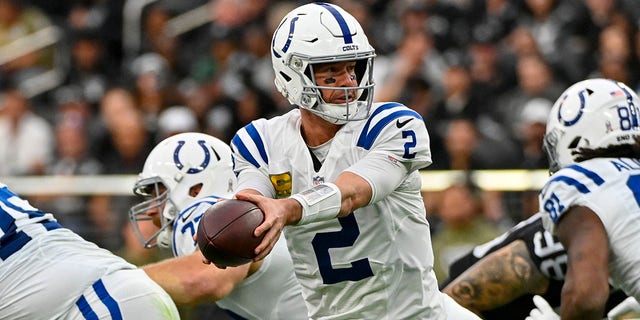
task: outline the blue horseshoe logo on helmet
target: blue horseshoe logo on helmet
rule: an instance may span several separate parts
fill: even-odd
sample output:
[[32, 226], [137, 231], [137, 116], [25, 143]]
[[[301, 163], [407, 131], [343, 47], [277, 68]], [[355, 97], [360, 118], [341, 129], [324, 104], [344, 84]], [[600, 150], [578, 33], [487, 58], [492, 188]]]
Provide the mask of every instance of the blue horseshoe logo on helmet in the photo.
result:
[[[205, 157], [202, 163], [197, 167], [193, 167], [188, 169], [187, 174], [193, 174], [198, 173], [205, 169], [208, 165], [210, 161], [211, 157], [210, 152], [206, 146], [204, 140], [199, 140], [198, 143], [200, 145], [204, 152]], [[178, 169], [182, 170], [184, 166], [181, 162], [179, 158], [179, 153], [186, 141], [182, 140], [178, 141], [178, 145], [175, 150], [173, 156], [174, 162]]]
[[[293, 34], [295, 30], [295, 23], [300, 18], [296, 16], [290, 21], [289, 30], [287, 40], [282, 49], [280, 50], [285, 54], [288, 50], [292, 40]], [[272, 40], [272, 50], [273, 54], [278, 58], [283, 57], [276, 51], [275, 46], [275, 37], [276, 39], [275, 35]], [[275, 32], [277, 34], [285, 22], [284, 20], [278, 27]]]
[[567, 97], [566, 94], [563, 100], [563, 101], [560, 105], [557, 116], [558, 116], [558, 121], [564, 125], [565, 126], [571, 126], [575, 124], [579, 121], [583, 114], [584, 109], [586, 104], [585, 94], [589, 93], [590, 94], [591, 93], [589, 89], [586, 89], [579, 92], [578, 95], [580, 99], [580, 107], [578, 111], [578, 113], [574, 118], [570, 120], [566, 120], [562, 118], [561, 111], [564, 103], [564, 99], [565, 101]]

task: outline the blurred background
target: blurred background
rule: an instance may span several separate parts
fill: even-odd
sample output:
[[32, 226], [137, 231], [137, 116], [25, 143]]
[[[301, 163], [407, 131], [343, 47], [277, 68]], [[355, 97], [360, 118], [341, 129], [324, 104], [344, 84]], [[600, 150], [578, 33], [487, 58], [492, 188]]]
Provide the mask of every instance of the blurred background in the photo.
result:
[[[0, 0], [0, 180], [10, 182], [36, 206], [54, 213], [60, 222], [87, 238], [141, 265], [167, 256], [163, 252], [143, 249], [132, 235], [126, 212], [137, 199], [129, 192], [149, 150], [164, 137], [183, 131], [202, 131], [228, 142], [238, 129], [256, 118], [275, 116], [292, 108], [274, 88], [270, 56], [270, 36], [286, 12], [308, 1], [233, 0]], [[399, 101], [421, 114], [430, 132], [434, 164], [422, 171], [428, 215], [431, 224], [439, 279], [444, 279], [448, 264], [473, 246], [491, 238], [537, 211], [537, 192], [546, 175], [547, 161], [541, 148], [547, 114], [553, 102], [569, 84], [588, 77], [604, 77], [622, 81], [638, 92], [640, 88], [640, 0], [340, 0], [334, 2], [353, 14], [361, 23], [378, 55], [374, 67], [376, 101]], [[183, 310], [185, 318], [199, 318], [212, 309]], [[85, 178], [64, 189], [59, 177]]]

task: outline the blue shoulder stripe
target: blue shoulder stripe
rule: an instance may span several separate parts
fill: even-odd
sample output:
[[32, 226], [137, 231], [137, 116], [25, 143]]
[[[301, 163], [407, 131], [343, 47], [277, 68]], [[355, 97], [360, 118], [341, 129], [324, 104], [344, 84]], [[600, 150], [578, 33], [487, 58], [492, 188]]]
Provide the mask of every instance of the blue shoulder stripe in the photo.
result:
[[109, 293], [103, 283], [101, 279], [93, 283], [93, 287], [97, 295], [103, 303], [108, 309], [111, 316], [111, 319], [116, 320], [122, 320], [123, 318], [122, 314], [117, 302]]
[[76, 301], [76, 305], [79, 309], [84, 319], [89, 320], [98, 320], [97, 316], [93, 310], [84, 296], [82, 296]]
[[576, 164], [574, 164], [567, 167], [568, 168], [577, 171], [584, 174], [587, 177], [592, 180], [595, 184], [600, 185], [602, 185], [605, 181], [596, 173], [583, 167]]
[[563, 182], [569, 185], [574, 187], [580, 192], [584, 194], [589, 193], [590, 191], [585, 185], [578, 181], [570, 177], [564, 176], [558, 176], [552, 179], [551, 179], [547, 185], [549, 185], [553, 182], [560, 181], [558, 182]]
[[[244, 128], [256, 146], [258, 150], [263, 161], [268, 164], [268, 158], [264, 144], [258, 132], [252, 122]], [[232, 140], [232, 142], [236, 147], [239, 153], [246, 159], [256, 167], [259, 169], [260, 165], [250, 152], [244, 143], [241, 139], [237, 133]]]
[[259, 163], [255, 160], [238, 135], [237, 133], [232, 140], [232, 144], [235, 145], [237, 150], [242, 156], [244, 158], [256, 167], [258, 168], [260, 167]]
[[373, 120], [380, 112], [398, 107], [402, 107], [403, 105], [399, 103], [389, 103], [379, 107], [379, 108], [374, 111], [367, 121], [358, 139], [357, 146], [367, 149], [369, 150], [382, 130], [387, 124], [403, 116], [412, 116], [421, 120], [422, 122], [422, 117], [415, 111], [407, 108], [395, 111], [381, 119], [370, 129]]

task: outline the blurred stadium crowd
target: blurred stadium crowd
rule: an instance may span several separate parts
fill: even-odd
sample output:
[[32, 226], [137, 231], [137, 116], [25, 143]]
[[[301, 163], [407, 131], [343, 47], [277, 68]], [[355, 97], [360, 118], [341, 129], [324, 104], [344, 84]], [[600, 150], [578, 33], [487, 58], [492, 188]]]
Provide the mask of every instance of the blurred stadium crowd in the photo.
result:
[[[151, 147], [168, 135], [185, 131], [204, 131], [229, 142], [236, 130], [257, 117], [269, 117], [290, 110], [290, 105], [274, 90], [270, 51], [270, 37], [285, 12], [307, 1], [231, 0], [0, 0], [0, 176], [52, 175], [138, 174]], [[399, 101], [421, 113], [431, 133], [434, 164], [427, 169], [544, 169], [548, 166], [541, 148], [546, 118], [552, 103], [569, 84], [587, 77], [605, 77], [625, 82], [636, 90], [640, 89], [640, 0], [337, 0], [338, 4], [360, 20], [377, 52], [374, 68], [377, 101]], [[446, 264], [474, 244], [488, 240], [515, 222], [536, 212], [537, 192], [518, 194], [517, 201], [505, 201], [511, 194], [483, 192], [465, 180], [442, 192], [425, 196], [434, 229], [434, 250], [442, 266], [438, 279], [446, 277]], [[142, 249], [128, 229], [127, 213], [132, 198], [107, 196], [31, 196], [39, 208], [52, 211], [62, 223], [87, 238], [121, 254], [136, 264], [156, 260], [155, 251]]]

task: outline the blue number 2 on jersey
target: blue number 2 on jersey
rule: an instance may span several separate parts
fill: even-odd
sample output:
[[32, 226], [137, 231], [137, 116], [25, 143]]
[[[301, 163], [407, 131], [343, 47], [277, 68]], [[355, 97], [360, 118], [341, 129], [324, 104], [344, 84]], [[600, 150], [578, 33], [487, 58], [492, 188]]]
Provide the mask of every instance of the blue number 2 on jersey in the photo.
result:
[[333, 268], [329, 251], [330, 248], [340, 248], [352, 246], [355, 242], [360, 233], [354, 213], [338, 219], [342, 228], [340, 231], [319, 233], [315, 235], [312, 243], [319, 267], [319, 270], [324, 284], [333, 284], [344, 281], [357, 281], [374, 275], [368, 259], [366, 258], [351, 262], [351, 267], [345, 268]]

